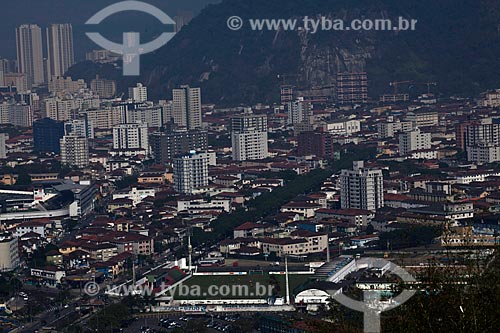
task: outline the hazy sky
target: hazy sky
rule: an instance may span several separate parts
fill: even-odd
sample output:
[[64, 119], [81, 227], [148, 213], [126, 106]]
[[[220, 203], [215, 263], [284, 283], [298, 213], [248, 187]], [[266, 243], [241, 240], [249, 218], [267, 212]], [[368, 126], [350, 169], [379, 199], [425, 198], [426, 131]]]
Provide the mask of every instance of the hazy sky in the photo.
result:
[[[119, 2], [119, 0], [13, 0], [0, 5], [2, 16], [0, 23], [0, 57], [15, 58], [15, 27], [25, 23], [31, 23], [38, 24], [43, 28], [51, 23], [72, 23], [74, 27], [75, 41], [75, 50], [80, 60], [84, 55], [84, 51], [92, 47], [92, 44], [83, 33], [89, 29], [84, 25], [85, 21], [107, 5]], [[157, 34], [162, 27], [157, 21], [147, 14], [131, 13], [115, 14], [107, 20], [102, 28], [103, 34], [112, 39], [116, 39], [124, 30], [146, 32], [145, 37]], [[173, 18], [184, 11], [189, 11], [196, 14], [208, 4], [221, 2], [219, 0], [142, 0], [160, 8]]]

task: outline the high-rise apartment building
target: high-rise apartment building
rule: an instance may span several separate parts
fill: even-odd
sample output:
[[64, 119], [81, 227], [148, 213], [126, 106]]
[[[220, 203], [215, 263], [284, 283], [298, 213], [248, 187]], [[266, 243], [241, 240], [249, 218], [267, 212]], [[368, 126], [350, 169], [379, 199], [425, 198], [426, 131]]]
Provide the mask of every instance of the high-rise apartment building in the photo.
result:
[[98, 77], [100, 76], [96, 76], [96, 78], [92, 80], [91, 79], [90, 87], [92, 91], [96, 93], [99, 97], [104, 98], [113, 98], [116, 94], [117, 89], [116, 82], [112, 80], [102, 79]]
[[170, 100], [159, 100], [158, 105], [163, 108], [163, 112], [165, 119], [166, 123], [171, 124], [173, 124], [173, 102]]
[[18, 247], [18, 238], [12, 236], [12, 234], [5, 232], [0, 232], [0, 272], [6, 272], [15, 270], [20, 264], [19, 252]]
[[323, 158], [333, 158], [333, 135], [327, 132], [321, 131], [307, 131], [299, 134], [298, 137], [298, 155], [301, 156], [314, 155]]
[[340, 176], [341, 198], [341, 205], [342, 209], [354, 208], [374, 211], [384, 206], [383, 183], [383, 177], [382, 170], [376, 169], [364, 168], [364, 161], [355, 161], [353, 164], [353, 170], [342, 170]]
[[455, 129], [456, 147], [462, 150], [466, 150], [466, 141], [467, 127], [472, 124], [469, 122], [466, 122], [462, 123], [456, 124]]
[[64, 135], [64, 123], [59, 121], [54, 120], [49, 118], [45, 118], [40, 120], [33, 123], [34, 150], [38, 152], [46, 152], [60, 154], [60, 140]]
[[147, 124], [141, 123], [133, 123], [129, 124], [121, 124], [113, 128], [113, 149], [118, 150], [141, 149], [149, 151], [148, 127]]
[[19, 103], [15, 104], [11, 104], [5, 102], [0, 104], [0, 124], [11, 124], [15, 126], [26, 127], [31, 127], [33, 123], [33, 108], [29, 105]]
[[78, 110], [79, 106], [76, 99], [62, 99], [58, 97], [50, 97], [52, 98], [47, 98], [43, 100], [44, 115], [49, 118], [60, 121], [67, 121], [72, 118], [72, 112]]
[[377, 123], [377, 130], [379, 138], [390, 138], [395, 137], [395, 135], [399, 132], [405, 132], [410, 131], [414, 128], [411, 122], [401, 121], [390, 121]]
[[26, 24], [16, 28], [16, 42], [17, 52], [18, 72], [27, 74], [28, 88], [34, 86], [45, 83], [43, 54], [42, 37], [41, 29], [38, 25], [30, 24]]
[[148, 94], [147, 87], [143, 86], [141, 83], [137, 83], [136, 87], [130, 87], [128, 90], [128, 95], [131, 100], [136, 103], [142, 103], [147, 101], [148, 99]]
[[174, 189], [180, 193], [192, 194], [198, 189], [208, 186], [209, 182], [208, 176], [208, 172], [210, 160], [210, 153], [201, 153], [191, 152], [191, 153], [174, 159], [173, 164]]
[[29, 89], [28, 78], [27, 74], [23, 73], [4, 73], [3, 78], [4, 85], [10, 87], [16, 87], [18, 93], [24, 93], [28, 91]]
[[0, 124], [9, 124], [10, 110], [10, 104], [6, 102], [2, 102], [4, 103], [0, 103]]
[[243, 114], [232, 117], [231, 122], [232, 154], [233, 159], [239, 161], [264, 159], [268, 157], [268, 130], [267, 115], [254, 115], [251, 111]]
[[294, 90], [293, 86], [289, 85], [282, 85], [280, 88], [280, 98], [281, 104], [285, 105], [286, 104], [293, 101], [294, 91]]
[[4, 73], [5, 74], [10, 73], [14, 73], [16, 70], [16, 62], [17, 61], [8, 59], [0, 58], [0, 71]]
[[151, 128], [160, 128], [169, 122], [170, 118], [168, 117], [166, 108], [159, 106], [145, 106], [135, 103], [123, 103], [112, 106], [120, 109], [121, 113], [121, 123], [145, 123]]
[[21, 94], [19, 93], [18, 95], [20, 103], [23, 103], [31, 107], [33, 113], [35, 113], [41, 110], [41, 104], [40, 97], [37, 93], [31, 92], [29, 93], [25, 93]]
[[7, 157], [6, 142], [9, 138], [8, 134], [6, 133], [0, 133], [0, 159], [4, 159]]
[[361, 131], [361, 121], [356, 119], [340, 119], [338, 120], [324, 123], [320, 126], [324, 129], [323, 130], [328, 132], [331, 134], [338, 136], [350, 136]]
[[86, 137], [73, 135], [66, 135], [60, 139], [61, 157], [62, 163], [67, 165], [76, 167], [81, 168], [88, 166], [89, 162], [89, 152], [88, 141]]
[[84, 137], [88, 139], [93, 139], [95, 136], [94, 127], [92, 123], [88, 121], [87, 116], [82, 118], [73, 120], [65, 123], [65, 135], [70, 135]]
[[487, 164], [496, 162], [500, 161], [500, 145], [491, 144], [485, 143], [481, 143], [476, 145], [467, 147], [467, 160], [474, 163], [479, 164]]
[[457, 137], [457, 139], [463, 140], [467, 154], [468, 161], [478, 163], [476, 164], [492, 163], [500, 160], [500, 123], [499, 119], [485, 118], [478, 121], [468, 123], [465, 127], [464, 138]]
[[475, 122], [471, 122], [466, 128], [465, 139], [465, 143], [467, 147], [482, 144], [492, 144], [496, 145], [500, 144], [500, 124], [495, 121], [491, 118], [485, 118]]
[[31, 127], [33, 124], [33, 108], [29, 105], [19, 103], [15, 104], [9, 106], [9, 123], [15, 126], [24, 127]]
[[439, 116], [437, 112], [433, 111], [417, 111], [413, 112], [408, 112], [405, 117], [404, 121], [412, 123], [413, 128], [420, 127], [430, 127], [439, 125]]
[[208, 148], [208, 134], [206, 131], [198, 130], [189, 130], [184, 129], [180, 130], [176, 130], [163, 132], [157, 131], [150, 136], [150, 142], [155, 160], [156, 163], [161, 164], [165, 164], [172, 161], [173, 158], [179, 155], [187, 154], [191, 151], [206, 151]]
[[303, 97], [299, 97], [296, 100], [288, 102], [287, 108], [288, 120], [288, 124], [298, 124], [304, 122], [308, 122], [310, 117], [312, 114], [312, 105], [309, 101], [305, 101]]
[[50, 81], [52, 77], [62, 77], [66, 72], [75, 62], [73, 39], [73, 33], [72, 24], [53, 24], [46, 29], [47, 41], [47, 51], [48, 55], [47, 72], [48, 76], [47, 80]]
[[110, 129], [116, 126], [121, 123], [121, 109], [109, 106], [104, 108], [95, 109], [79, 112], [79, 114], [85, 117], [89, 124], [93, 124], [92, 125], [94, 129]]
[[368, 87], [367, 72], [338, 72], [337, 75], [336, 85], [337, 97], [337, 101], [341, 104], [362, 104], [367, 103], [368, 99]]
[[77, 93], [81, 90], [87, 88], [87, 85], [83, 79], [79, 79], [74, 82], [71, 77], [66, 77], [50, 76], [48, 84], [49, 92], [54, 94], [63, 93]]
[[500, 106], [500, 89], [494, 89], [496, 90], [489, 91], [482, 93], [480, 98], [478, 101], [478, 105], [484, 107], [490, 107], [495, 108]]
[[188, 129], [202, 128], [201, 101], [201, 88], [191, 88], [188, 86], [182, 86], [178, 89], [173, 89], [173, 117], [174, 123], [180, 127], [184, 127]]
[[419, 128], [399, 134], [399, 152], [401, 156], [409, 155], [411, 152], [430, 149], [432, 147], [431, 140], [431, 133], [422, 133]]

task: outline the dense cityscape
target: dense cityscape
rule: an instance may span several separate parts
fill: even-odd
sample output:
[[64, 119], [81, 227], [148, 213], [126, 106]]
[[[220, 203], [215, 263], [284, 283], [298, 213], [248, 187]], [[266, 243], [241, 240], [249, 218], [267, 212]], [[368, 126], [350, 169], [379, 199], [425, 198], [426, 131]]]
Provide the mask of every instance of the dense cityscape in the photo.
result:
[[[121, 54], [96, 47], [82, 55], [75, 54], [73, 24], [59, 23], [44, 27], [31, 22], [15, 28], [17, 59], [0, 58], [0, 332], [363, 332], [494, 332], [498, 324], [498, 304], [500, 264], [496, 249], [500, 242], [500, 89], [493, 88], [467, 97], [443, 92], [438, 82], [395, 77], [376, 97], [370, 92], [372, 76], [355, 59], [336, 66], [334, 86], [306, 88], [296, 79], [296, 73], [276, 73], [277, 87], [267, 92], [275, 101], [224, 103], [205, 102], [203, 85], [189, 80], [157, 96], [149, 82], [139, 78], [125, 88], [113, 76], [97, 75], [90, 80], [67, 75], [73, 66], [111, 66], [120, 71], [124, 63]], [[382, 329], [368, 330], [366, 313], [342, 301], [343, 294], [361, 304], [377, 303]], [[177, 33], [190, 23], [192, 14], [176, 17]], [[410, 290], [412, 298], [401, 302], [394, 296]]]

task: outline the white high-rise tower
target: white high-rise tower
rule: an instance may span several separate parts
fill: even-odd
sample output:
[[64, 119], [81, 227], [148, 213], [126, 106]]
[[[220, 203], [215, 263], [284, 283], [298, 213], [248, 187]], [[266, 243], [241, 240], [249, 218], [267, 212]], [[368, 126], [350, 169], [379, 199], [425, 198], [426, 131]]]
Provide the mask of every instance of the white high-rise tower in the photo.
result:
[[48, 76], [47, 81], [50, 81], [52, 77], [62, 77], [68, 69], [75, 63], [73, 40], [73, 32], [71, 24], [53, 24], [46, 29], [48, 58], [47, 69]]
[[45, 82], [44, 73], [43, 57], [42, 36], [41, 29], [38, 25], [30, 24], [26, 24], [16, 28], [16, 42], [17, 52], [18, 72], [27, 74], [28, 87], [30, 88], [34, 85], [42, 84]]
[[341, 205], [342, 209], [354, 208], [375, 211], [384, 206], [383, 183], [383, 175], [382, 170], [378, 169], [364, 168], [364, 161], [355, 161], [353, 164], [353, 170], [342, 170], [340, 178], [341, 194]]
[[181, 86], [181, 88], [173, 90], [173, 115], [174, 123], [181, 127], [184, 127], [188, 129], [202, 128], [201, 99], [201, 88], [191, 88], [188, 86]]

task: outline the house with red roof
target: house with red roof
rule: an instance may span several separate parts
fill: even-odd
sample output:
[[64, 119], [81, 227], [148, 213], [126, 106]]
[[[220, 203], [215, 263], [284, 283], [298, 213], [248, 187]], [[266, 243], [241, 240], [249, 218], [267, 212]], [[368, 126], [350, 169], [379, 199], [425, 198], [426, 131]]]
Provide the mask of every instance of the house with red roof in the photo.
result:
[[235, 228], [233, 232], [233, 236], [235, 239], [238, 238], [256, 237], [256, 236], [264, 234], [267, 226], [266, 224], [260, 224], [251, 222], [247, 222]]
[[301, 215], [305, 218], [310, 218], [315, 216], [315, 212], [320, 209], [322, 208], [321, 205], [313, 203], [303, 202], [289, 202], [281, 207], [280, 211], [284, 213], [291, 212], [296, 213]]

